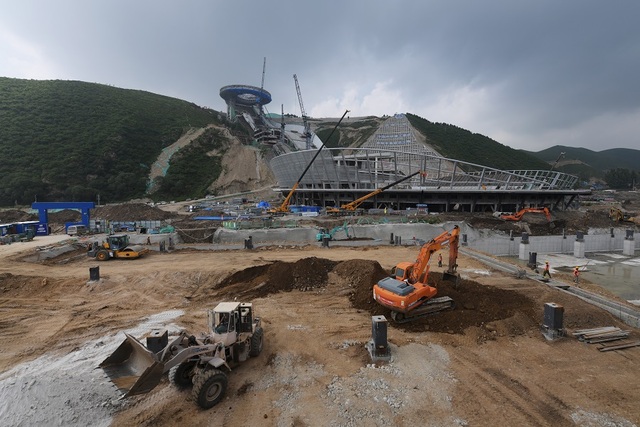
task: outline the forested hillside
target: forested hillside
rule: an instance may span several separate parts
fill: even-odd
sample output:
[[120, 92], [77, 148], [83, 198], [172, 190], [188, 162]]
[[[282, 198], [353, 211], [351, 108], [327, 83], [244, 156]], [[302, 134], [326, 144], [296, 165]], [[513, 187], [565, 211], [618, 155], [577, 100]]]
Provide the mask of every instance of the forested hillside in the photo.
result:
[[640, 150], [620, 148], [614, 148], [596, 152], [588, 149], [563, 146], [555, 146], [539, 152], [529, 152], [535, 156], [546, 161], [557, 170], [578, 176], [585, 181], [596, 179], [603, 180], [612, 188], [627, 189], [637, 185], [640, 178]]
[[549, 169], [549, 164], [523, 151], [513, 149], [497, 142], [486, 136], [468, 131], [453, 125], [442, 123], [434, 123], [415, 115], [409, 113], [405, 114], [413, 127], [427, 138], [427, 143], [433, 146], [441, 155], [445, 157], [505, 170], [534, 169]]
[[[229, 146], [228, 133], [246, 142], [251, 140], [250, 134], [238, 124], [231, 125], [223, 119], [223, 114], [185, 101], [142, 91], [117, 88], [105, 85], [73, 81], [43, 81], [0, 78], [0, 206], [27, 205], [35, 201], [96, 201], [99, 195], [102, 202], [117, 202], [145, 196], [151, 166], [162, 152], [190, 129], [215, 125], [172, 157], [165, 176], [158, 179], [156, 198], [175, 199], [202, 197], [224, 168], [222, 158]], [[558, 169], [587, 179], [615, 166], [632, 168], [640, 163], [640, 150], [613, 149], [595, 153], [589, 150], [557, 147], [538, 153], [515, 150], [484, 136], [448, 124], [434, 123], [412, 114], [406, 113], [410, 122], [442, 156], [501, 169], [549, 169], [560, 152], [565, 152], [564, 162], [557, 165]], [[358, 120], [347, 120], [340, 125], [329, 141], [325, 141], [335, 128], [336, 120], [314, 119], [312, 125], [327, 147], [361, 146], [376, 130], [385, 118], [365, 117]], [[616, 170], [610, 176], [625, 185], [627, 181], [637, 181], [636, 175]]]
[[43, 81], [0, 78], [0, 178], [0, 205], [29, 204], [34, 201], [75, 200], [96, 200], [98, 193], [103, 201], [118, 201], [144, 196], [150, 166], [164, 147], [172, 143], [191, 127], [200, 127], [220, 122], [219, 113], [188, 102], [143, 91], [120, 89], [104, 85], [72, 81]]

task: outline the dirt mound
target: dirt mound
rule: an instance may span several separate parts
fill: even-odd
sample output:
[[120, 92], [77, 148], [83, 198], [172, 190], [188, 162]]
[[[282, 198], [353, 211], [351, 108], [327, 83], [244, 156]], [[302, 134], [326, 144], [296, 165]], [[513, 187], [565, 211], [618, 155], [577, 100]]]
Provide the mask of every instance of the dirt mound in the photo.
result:
[[282, 291], [302, 290], [303, 291], [326, 286], [328, 279], [328, 274], [335, 266], [336, 262], [314, 257], [299, 260], [294, 263], [282, 262], [278, 261], [270, 264], [252, 267], [235, 273], [223, 280], [216, 288], [221, 289], [239, 291], [243, 298], [258, 298]]
[[[438, 296], [448, 296], [452, 298], [456, 305], [454, 309], [415, 320], [410, 323], [395, 325], [402, 329], [415, 332], [426, 331], [444, 332], [460, 334], [466, 329], [473, 326], [480, 327], [490, 322], [506, 319], [513, 316], [517, 312], [531, 319], [531, 326], [535, 325], [537, 320], [537, 305], [525, 296], [517, 292], [483, 285], [471, 280], [459, 279], [457, 287], [451, 282], [442, 280], [442, 274], [434, 272], [429, 275], [429, 284], [438, 288]], [[389, 310], [375, 303], [372, 298], [371, 286], [376, 282], [370, 282], [354, 289], [350, 299], [355, 308], [366, 310], [373, 315], [389, 315]]]
[[[223, 280], [216, 288], [237, 292], [244, 298], [264, 297], [272, 293], [283, 291], [301, 290], [305, 291], [325, 287], [331, 272], [335, 273], [349, 289], [349, 300], [355, 309], [368, 311], [371, 315], [389, 315], [389, 310], [375, 303], [372, 298], [372, 285], [389, 274], [376, 261], [364, 260], [351, 260], [338, 263], [333, 261], [313, 257], [300, 260], [294, 263], [278, 262], [249, 268], [235, 273]], [[474, 281], [461, 279], [455, 287], [451, 282], [443, 281], [441, 273], [430, 273], [430, 284], [438, 288], [438, 296], [450, 296], [456, 303], [455, 309], [396, 326], [407, 331], [431, 331], [461, 334], [469, 327], [482, 327], [488, 323], [513, 317], [517, 312], [521, 319], [520, 325], [509, 333], [520, 334], [538, 323], [538, 305], [521, 293], [482, 285]]]
[[48, 213], [49, 223], [56, 224], [63, 224], [69, 222], [80, 222], [82, 218], [80, 211], [70, 209], [67, 209], [55, 212]]
[[38, 220], [38, 216], [34, 214], [30, 214], [26, 212], [20, 210], [14, 209], [10, 209], [8, 210], [0, 210], [0, 223], [9, 223], [14, 222], [27, 221]]
[[169, 212], [141, 203], [130, 203], [126, 204], [112, 205], [98, 207], [92, 210], [91, 215], [93, 218], [116, 221], [163, 220], [177, 217], [177, 214]]

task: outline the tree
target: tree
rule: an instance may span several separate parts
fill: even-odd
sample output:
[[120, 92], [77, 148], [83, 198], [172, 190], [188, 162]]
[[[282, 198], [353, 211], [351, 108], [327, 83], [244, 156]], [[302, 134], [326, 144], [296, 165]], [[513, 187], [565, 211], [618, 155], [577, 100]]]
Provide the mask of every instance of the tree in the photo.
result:
[[617, 169], [612, 169], [606, 172], [604, 176], [604, 179], [610, 188], [619, 189], [631, 189], [636, 182], [638, 182], [638, 173], [633, 170], [622, 168], [615, 168]]

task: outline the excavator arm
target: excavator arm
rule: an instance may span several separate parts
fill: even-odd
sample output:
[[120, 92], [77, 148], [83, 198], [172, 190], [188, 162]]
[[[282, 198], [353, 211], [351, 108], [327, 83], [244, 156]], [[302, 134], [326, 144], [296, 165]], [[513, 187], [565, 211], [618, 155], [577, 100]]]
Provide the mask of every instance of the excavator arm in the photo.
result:
[[398, 264], [394, 269], [392, 277], [383, 278], [373, 286], [373, 299], [381, 305], [390, 309], [392, 319], [399, 323], [407, 322], [419, 317], [430, 315], [454, 307], [454, 300], [447, 296], [436, 297], [438, 290], [427, 283], [429, 267], [428, 263], [432, 254], [446, 245], [449, 245], [449, 264], [448, 269], [443, 275], [443, 279], [457, 281], [458, 277], [456, 273], [460, 229], [456, 225], [453, 230], [444, 232], [422, 246], [417, 260], [413, 263], [403, 262]]
[[419, 282], [425, 284], [429, 268], [429, 261], [433, 253], [443, 248], [444, 246], [449, 245], [449, 262], [448, 273], [454, 274], [457, 266], [458, 246], [460, 229], [457, 225], [450, 231], [446, 231], [423, 245], [417, 258], [411, 270], [407, 281], [412, 284]]
[[520, 221], [524, 215], [524, 214], [529, 213], [543, 213], [546, 217], [549, 222], [552, 220], [550, 212], [548, 208], [544, 207], [545, 208], [524, 208], [514, 214], [504, 214], [500, 215], [500, 219], [511, 221]]

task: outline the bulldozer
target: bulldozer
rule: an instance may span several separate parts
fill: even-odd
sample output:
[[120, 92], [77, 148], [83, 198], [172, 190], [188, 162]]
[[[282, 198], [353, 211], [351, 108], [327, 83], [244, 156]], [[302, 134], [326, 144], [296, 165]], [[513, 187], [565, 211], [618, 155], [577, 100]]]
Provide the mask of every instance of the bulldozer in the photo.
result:
[[227, 375], [231, 368], [261, 353], [263, 346], [263, 330], [260, 317], [255, 316], [252, 303], [222, 302], [208, 312], [209, 333], [197, 338], [186, 331], [181, 331], [178, 336], [169, 341], [168, 332], [155, 331], [148, 337], [146, 346], [133, 336], [125, 333], [126, 338], [115, 351], [99, 365], [110, 379], [123, 394], [122, 398], [147, 393], [154, 389], [159, 383], [164, 374], [168, 373], [169, 381], [181, 390], [192, 386], [192, 398], [202, 409], [208, 409], [214, 406], [224, 398], [228, 382]]
[[121, 235], [114, 235], [108, 236], [100, 246], [98, 242], [94, 242], [88, 247], [87, 255], [94, 258], [99, 261], [105, 261], [112, 258], [129, 259], [133, 259], [138, 258], [149, 252], [149, 250], [140, 245], [130, 246], [130, 239], [129, 235], [123, 234]]
[[400, 262], [393, 269], [390, 277], [386, 277], [377, 282], [373, 287], [373, 299], [381, 305], [391, 310], [391, 318], [398, 323], [404, 323], [445, 310], [454, 308], [454, 302], [449, 296], [436, 297], [438, 289], [428, 284], [429, 266], [429, 261], [433, 253], [449, 245], [449, 262], [447, 270], [443, 272], [443, 280], [452, 281], [457, 284], [459, 279], [457, 272], [457, 262], [460, 228], [456, 226], [450, 231], [445, 231], [438, 236], [422, 245], [419, 255], [415, 262]]

